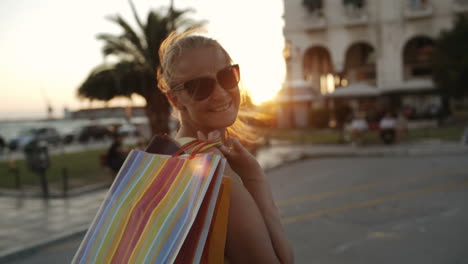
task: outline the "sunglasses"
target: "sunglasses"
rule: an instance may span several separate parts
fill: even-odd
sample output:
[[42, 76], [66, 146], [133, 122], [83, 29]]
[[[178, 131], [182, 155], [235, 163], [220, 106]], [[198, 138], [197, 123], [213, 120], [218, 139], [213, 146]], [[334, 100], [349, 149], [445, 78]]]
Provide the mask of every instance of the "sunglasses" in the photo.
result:
[[194, 100], [200, 101], [205, 99], [209, 97], [213, 92], [216, 86], [217, 81], [223, 89], [229, 90], [237, 87], [240, 77], [239, 65], [235, 64], [222, 69], [216, 73], [216, 79], [207, 76], [194, 79], [190, 80], [171, 89], [170, 92], [178, 91], [185, 89]]

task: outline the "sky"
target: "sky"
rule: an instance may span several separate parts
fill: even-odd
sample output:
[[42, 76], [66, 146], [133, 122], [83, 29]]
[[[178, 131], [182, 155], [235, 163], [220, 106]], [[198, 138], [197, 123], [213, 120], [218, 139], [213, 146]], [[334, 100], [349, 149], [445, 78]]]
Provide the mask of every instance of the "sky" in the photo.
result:
[[[93, 68], [103, 62], [101, 51], [102, 43], [95, 38], [98, 33], [120, 33], [120, 28], [105, 18], [110, 15], [120, 14], [131, 24], [136, 26], [127, 0], [82, 0], [78, 1], [66, 0], [1, 0], [0, 5], [0, 86], [2, 97], [0, 105], [0, 119], [9, 119], [39, 117], [46, 117], [47, 103], [53, 107], [55, 117], [61, 117], [65, 107], [71, 110], [92, 107], [99, 107], [105, 104], [78, 99], [75, 92]], [[243, 83], [250, 91], [255, 102], [261, 102], [273, 97], [280, 88], [285, 76], [285, 66], [281, 51], [284, 47], [283, 26], [283, 0], [239, 0], [235, 1], [219, 0], [173, 0], [176, 8], [192, 7], [196, 13], [189, 14], [191, 18], [208, 20], [207, 29], [209, 34], [221, 42], [236, 63], [240, 64]], [[171, 0], [133, 0], [141, 19], [145, 18], [150, 9], [168, 8]], [[123, 99], [112, 100], [108, 105], [143, 105], [143, 99], [135, 97], [131, 100]]]

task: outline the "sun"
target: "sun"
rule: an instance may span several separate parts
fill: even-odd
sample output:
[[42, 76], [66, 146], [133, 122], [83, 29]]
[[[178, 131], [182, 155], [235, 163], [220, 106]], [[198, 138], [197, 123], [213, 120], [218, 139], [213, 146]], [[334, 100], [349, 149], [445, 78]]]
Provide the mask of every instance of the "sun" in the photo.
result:
[[[278, 0], [272, 1], [244, 1], [225, 2], [217, 1], [219, 2], [209, 4], [211, 11], [218, 7], [231, 11], [227, 12], [215, 12], [205, 13], [210, 22], [207, 26], [207, 30], [226, 50], [230, 55], [234, 63], [239, 64], [240, 68], [242, 85], [248, 90], [253, 102], [257, 104], [270, 100], [276, 95], [281, 88], [285, 78], [286, 70], [285, 62], [283, 56], [283, 51], [285, 42], [282, 30], [284, 26], [284, 22], [282, 18], [283, 12], [283, 2]], [[263, 10], [267, 4], [269, 12], [263, 12], [260, 20], [258, 10]], [[201, 13], [207, 10], [200, 8]]]
[[254, 104], [259, 104], [273, 99], [281, 88], [285, 78], [286, 70], [285, 62], [282, 54], [283, 45], [284, 41], [282, 36], [277, 37], [273, 37], [267, 42], [271, 45], [265, 45], [264, 42], [253, 44], [244, 48], [244, 43], [237, 40], [229, 42], [222, 43], [232, 55], [234, 61], [239, 64], [240, 68], [242, 86], [248, 90]]
[[[246, 72], [243, 76], [243, 84], [248, 91], [251, 97], [254, 104], [260, 104], [273, 99], [281, 88], [284, 77], [285, 72], [282, 70], [280, 62], [276, 62], [277, 65], [272, 65], [267, 68], [260, 70], [258, 65], [254, 62], [250, 62], [251, 64], [247, 61], [245, 67], [246, 68], [252, 68], [252, 70]], [[255, 74], [251, 74], [252, 71]]]

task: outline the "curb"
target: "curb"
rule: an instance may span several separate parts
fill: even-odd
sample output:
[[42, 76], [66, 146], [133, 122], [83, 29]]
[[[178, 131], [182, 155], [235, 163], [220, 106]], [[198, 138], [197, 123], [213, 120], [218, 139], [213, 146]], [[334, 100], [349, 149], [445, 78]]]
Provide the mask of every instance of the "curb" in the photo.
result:
[[377, 158], [386, 157], [418, 157], [437, 156], [446, 155], [450, 156], [461, 155], [468, 155], [468, 147], [464, 149], [452, 150], [444, 150], [442, 149], [435, 152], [431, 150], [419, 149], [399, 149], [383, 151], [375, 150], [354, 150], [343, 152], [344, 151], [339, 152], [315, 153], [304, 151], [297, 154], [291, 159], [286, 158], [283, 162], [276, 164], [271, 165], [264, 168], [265, 172], [266, 172], [306, 160], [311, 159], [341, 158], [350, 158], [373, 157]]
[[23, 246], [10, 249], [6, 250], [7, 251], [0, 252], [0, 263], [8, 261], [12, 261], [17, 259], [31, 254], [41, 249], [54, 244], [62, 242], [66, 240], [75, 236], [79, 237], [84, 235], [87, 230], [89, 225], [84, 225], [82, 226], [76, 227], [69, 231], [54, 235], [43, 240], [27, 244]]
[[[66, 196], [57, 192], [50, 192], [48, 199], [64, 199], [71, 198], [85, 194], [91, 192], [102, 190], [110, 187], [112, 183], [96, 183], [96, 184], [75, 188], [68, 191]], [[17, 197], [41, 199], [43, 198], [40, 190], [34, 192], [30, 192], [23, 190], [25, 189], [16, 190], [0, 188], [0, 196], [4, 196]]]

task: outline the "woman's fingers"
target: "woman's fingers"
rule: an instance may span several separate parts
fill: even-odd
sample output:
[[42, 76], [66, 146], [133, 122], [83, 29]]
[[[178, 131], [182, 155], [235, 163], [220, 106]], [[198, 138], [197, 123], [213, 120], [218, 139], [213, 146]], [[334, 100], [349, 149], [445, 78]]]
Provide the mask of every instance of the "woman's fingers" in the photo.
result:
[[224, 155], [226, 157], [230, 156], [232, 153], [232, 149], [224, 145], [221, 145], [218, 147], [219, 149]]
[[239, 138], [234, 138], [232, 141], [232, 145], [234, 149], [238, 152], [242, 152], [247, 151], [243, 145], [242, 145], [238, 139]]
[[207, 139], [203, 132], [199, 131], [197, 131], [197, 135], [198, 139], [203, 141], [207, 141]]

